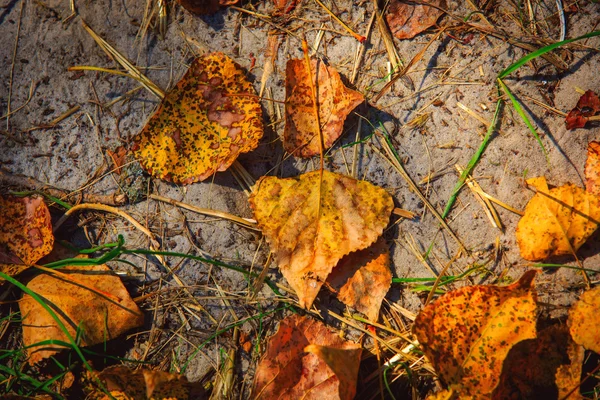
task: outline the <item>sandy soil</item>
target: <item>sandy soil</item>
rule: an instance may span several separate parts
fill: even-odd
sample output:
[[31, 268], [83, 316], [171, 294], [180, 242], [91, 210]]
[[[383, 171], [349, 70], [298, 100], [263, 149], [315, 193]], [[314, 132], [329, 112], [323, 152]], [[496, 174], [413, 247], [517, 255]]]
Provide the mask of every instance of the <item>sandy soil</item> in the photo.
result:
[[[108, 173], [111, 165], [106, 150], [129, 144], [131, 137], [141, 130], [159, 101], [143, 89], [109, 107], [99, 107], [139, 86], [133, 79], [95, 72], [68, 72], [70, 66], [83, 65], [117, 68], [82, 27], [82, 19], [162, 88], [168, 88], [182, 76], [189, 62], [204, 49], [224, 52], [247, 69], [257, 60], [248, 77], [259, 88], [269, 25], [232, 9], [198, 18], [169, 1], [168, 28], [163, 39], [151, 28], [143, 38], [139, 35], [146, 1], [75, 1], [78, 15], [70, 20], [69, 1], [0, 0], [0, 117], [10, 111], [15, 113], [0, 121], [0, 167], [8, 173], [26, 175], [60, 188], [108, 195], [120, 190], [118, 174]], [[408, 75], [413, 85], [400, 81], [372, 107], [360, 107], [355, 111], [375, 123], [382, 122], [390, 133], [411, 177], [418, 182], [433, 172], [439, 177], [420, 187], [432, 204], [442, 211], [458, 178], [453, 164], [466, 165], [480, 143], [486, 127], [459, 107], [459, 102], [491, 121], [496, 98], [495, 79], [497, 73], [525, 54], [524, 50], [479, 31], [452, 30], [435, 41]], [[525, 188], [523, 177], [545, 175], [552, 186], [572, 182], [581, 186], [587, 143], [600, 135], [599, 127], [567, 131], [562, 117], [535, 104], [531, 97], [567, 113], [581, 96], [575, 88], [600, 92], [598, 69], [600, 37], [581, 42], [586, 46], [554, 53], [569, 66], [563, 72], [541, 59], [516, 71], [506, 82], [525, 104], [548, 152], [548, 160], [513, 109], [505, 106], [499, 128], [474, 173], [483, 190], [521, 211], [533, 193]], [[247, 283], [240, 274], [170, 257], [167, 261], [184, 285], [190, 285], [197, 301], [220, 323], [214, 324], [198, 310], [196, 319], [175, 300], [155, 309], [153, 301], [146, 304], [153, 336], [143, 334], [136, 337], [137, 348], [150, 348], [149, 361], [158, 362], [174, 355], [173, 370], [211, 333], [233, 321], [218, 293], [217, 284], [230, 298], [239, 319], [256, 313], [256, 307], [246, 305]], [[389, 190], [397, 206], [417, 213], [418, 219], [397, 221], [385, 234], [392, 247], [394, 277], [432, 277], [431, 268], [438, 272], [456, 255], [457, 247], [414, 193], [410, 192], [404, 179], [366, 145], [359, 145], [358, 176]], [[160, 237], [162, 249], [210, 256], [226, 262], [260, 266], [267, 260], [267, 250], [257, 233], [214, 218], [205, 217], [151, 200], [123, 207]], [[494, 282], [499, 275], [516, 278], [526, 269], [519, 255], [514, 233], [519, 216], [498, 207], [504, 231], [492, 227], [484, 212], [468, 190], [463, 190], [448, 221], [473, 256], [456, 259], [447, 272], [453, 275], [487, 259], [493, 275], [473, 278], [471, 283]], [[293, 15], [288, 28], [312, 43], [323, 27], [319, 53], [349, 81], [359, 44], [313, 2], [307, 1]], [[252, 217], [246, 195], [230, 172], [223, 172], [204, 182], [182, 187], [152, 179], [151, 192], [202, 207]], [[314, 168], [316, 163], [288, 158], [278, 165], [284, 154], [277, 136], [283, 134], [282, 120], [269, 129], [257, 150], [239, 159], [255, 179], [268, 172], [289, 177]], [[370, 36], [354, 87], [370, 96], [380, 91], [388, 58], [376, 25]], [[87, 213], [87, 239], [95, 244], [113, 241], [123, 233], [129, 247], [149, 247], [148, 240], [123, 220], [108, 215]], [[583, 288], [581, 275], [565, 269], [539, 276], [540, 301], [559, 306], [571, 304]], [[178, 286], [172, 275], [157, 265], [135, 257], [136, 269], [118, 263], [112, 266], [133, 276], [132, 290], [144, 293], [160, 286]], [[302, 57], [300, 43], [295, 36], [283, 36], [276, 70], [267, 83], [275, 100], [283, 100], [285, 60]], [[567, 39], [592, 31], [600, 13], [600, 5], [582, 0], [567, 15]], [[339, 146], [355, 140], [359, 118], [355, 115], [347, 120], [344, 138], [330, 152], [327, 168], [348, 174], [354, 149]], [[219, 361], [219, 350], [232, 345], [229, 332], [196, 354], [185, 374], [196, 380]], [[337, 0], [336, 13], [359, 32], [365, 33], [373, 12], [372, 2]], [[485, 11], [491, 23], [515, 38], [533, 42], [510, 16], [518, 13], [508, 1]], [[434, 36], [430, 31], [410, 40], [394, 40], [401, 58], [408, 63]], [[416, 313], [424, 298], [401, 285], [394, 285], [387, 298]], [[600, 263], [596, 236], [580, 253], [584, 267], [597, 269]], [[251, 382], [252, 356], [241, 354], [238, 370], [246, 386], [236, 385], [236, 391], [246, 391]], [[260, 333], [255, 322], [242, 328], [253, 335], [266, 335], [280, 315], [266, 317]], [[546, 32], [540, 22], [538, 38], [556, 41], [560, 31], [555, 17]], [[423, 253], [433, 243], [429, 269], [410, 250], [409, 242]], [[462, 18], [474, 10], [460, 2], [448, 2], [451, 13]], [[344, 308], [324, 294], [319, 305], [339, 312]], [[277, 307], [267, 290], [262, 290], [264, 311]], [[39, 128], [76, 107], [75, 112], [51, 128]], [[546, 307], [542, 312], [553, 317], [564, 316], [564, 308]], [[447, 15], [438, 21], [441, 27], [461, 24]], [[258, 13], [269, 14], [272, 6], [269, 1], [257, 6]], [[372, 130], [363, 122], [359, 134], [365, 138]], [[546, 0], [547, 8], [538, 12], [553, 13], [554, 1]], [[481, 16], [473, 15], [473, 21], [487, 27]], [[415, 126], [412, 121], [426, 115], [423, 125]], [[76, 231], [78, 242], [86, 242], [84, 233]], [[270, 108], [265, 101], [265, 118], [278, 118], [268, 114]], [[275, 268], [271, 271], [275, 279], [281, 279]]]

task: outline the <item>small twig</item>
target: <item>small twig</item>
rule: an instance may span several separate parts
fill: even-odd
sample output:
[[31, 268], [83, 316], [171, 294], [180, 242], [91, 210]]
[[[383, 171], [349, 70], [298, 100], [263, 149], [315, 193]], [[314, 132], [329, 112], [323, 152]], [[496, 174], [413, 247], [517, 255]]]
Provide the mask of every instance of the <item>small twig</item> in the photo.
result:
[[349, 33], [356, 39], [361, 43], [365, 42], [367, 38], [361, 35], [360, 35], [355, 32], [345, 23], [338, 17], [324, 4], [319, 0], [315, 0], [325, 11]]

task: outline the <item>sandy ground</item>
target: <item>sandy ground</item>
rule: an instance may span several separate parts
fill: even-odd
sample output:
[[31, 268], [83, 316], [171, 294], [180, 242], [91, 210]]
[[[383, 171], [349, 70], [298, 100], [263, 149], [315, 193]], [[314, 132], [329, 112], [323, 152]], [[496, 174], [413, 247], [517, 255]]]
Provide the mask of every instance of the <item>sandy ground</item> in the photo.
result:
[[[106, 195], [119, 190], [119, 176], [110, 172], [106, 150], [129, 144], [131, 137], [141, 130], [159, 101], [143, 89], [105, 109], [99, 107], [139, 86], [133, 79], [95, 72], [70, 72], [66, 69], [77, 64], [117, 68], [82, 27], [82, 19], [164, 89], [175, 83], [201, 48], [222, 51], [248, 69], [256, 56], [256, 64], [248, 76], [258, 90], [269, 25], [235, 10], [223, 10], [210, 17], [198, 17], [169, 2], [168, 30], [162, 40], [153, 28], [142, 39], [138, 36], [146, 7], [145, 1], [74, 1], [79, 15], [65, 22], [71, 12], [68, 1], [0, 0], [0, 117], [13, 110], [10, 119], [0, 119], [0, 168], [10, 173], [30, 176], [52, 185], [73, 191], [87, 185], [86, 192]], [[453, 164], [466, 164], [480, 143], [486, 128], [458, 106], [459, 102], [491, 121], [496, 97], [495, 76], [526, 52], [494, 37], [474, 31], [466, 43], [467, 33], [441, 34], [408, 75], [414, 86], [400, 81], [371, 108], [357, 108], [357, 113], [387, 127], [411, 177], [418, 182], [432, 172], [440, 176], [420, 187], [433, 205], [442, 210], [458, 178]], [[523, 177], [545, 175], [552, 186], [572, 182], [581, 186], [587, 143], [599, 137], [599, 128], [567, 131], [562, 117], [535, 104], [529, 96], [567, 113], [580, 98], [575, 88], [600, 92], [599, 69], [600, 55], [593, 51], [572, 48], [555, 54], [568, 62], [568, 70], [560, 72], [542, 59], [522, 68], [505, 81], [525, 103], [548, 152], [548, 160], [515, 111], [504, 107], [499, 134], [495, 135], [474, 173], [483, 190], [521, 211], [533, 193], [525, 188]], [[262, 265], [268, 251], [257, 233], [214, 218], [208, 218], [153, 201], [144, 201], [124, 208], [159, 236], [163, 249], [209, 255], [225, 262]], [[358, 176], [389, 190], [397, 206], [417, 213], [418, 219], [397, 221], [385, 234], [392, 247], [394, 277], [431, 277], [433, 273], [416, 258], [408, 243], [423, 252], [433, 243], [430, 267], [439, 272], [456, 253], [457, 244], [439, 228], [436, 220], [398, 174], [366, 145], [360, 145]], [[497, 275], [517, 277], [525, 270], [514, 236], [519, 216], [498, 207], [505, 232], [493, 228], [471, 193], [464, 189], [448, 221], [473, 256], [456, 259], [447, 272], [454, 275], [476, 263], [495, 258], [488, 266]], [[183, 284], [192, 286], [197, 300], [223, 326], [233, 321], [216, 288], [241, 299], [232, 301], [239, 318], [255, 313], [244, 301], [248, 284], [239, 274], [173, 258], [167, 260]], [[318, 53], [338, 70], [347, 81], [351, 77], [358, 42], [350, 37], [313, 2], [308, 1], [294, 13], [290, 28], [313, 44], [320, 27], [325, 28]], [[245, 192], [228, 171], [185, 188], [153, 179], [152, 192], [194, 205], [252, 217]], [[137, 343], [155, 350], [177, 331], [187, 339], [177, 336], [166, 346], [177, 356], [171, 368], [191, 353], [217, 326], [202, 316], [186, 315], [189, 326], [178, 316], [175, 306], [167, 304], [155, 311], [149, 302], [150, 327], [161, 334], [149, 341], [147, 334], [137, 336]], [[566, 269], [539, 276], [540, 301], [560, 306], [570, 304], [581, 292], [581, 276]], [[354, 86], [362, 92], [378, 93], [388, 59], [380, 36], [375, 26]], [[257, 151], [239, 158], [254, 179], [274, 169], [284, 154], [278, 136], [284, 131], [281, 120], [268, 129]], [[117, 234], [125, 234], [128, 247], [148, 247], [148, 240], [122, 219], [88, 213], [88, 238], [96, 244], [115, 240]], [[348, 174], [354, 149], [339, 146], [354, 141], [359, 119], [355, 114], [346, 121], [344, 138], [329, 152], [328, 169]], [[302, 56], [299, 40], [287, 35], [280, 46], [277, 69], [267, 84], [275, 100], [283, 100], [285, 60]], [[119, 263], [113, 267], [134, 275], [138, 282], [130, 287], [138, 291], [163, 277], [162, 286], [179, 285], [163, 268], [136, 258], [137, 270]], [[600, 13], [600, 5], [583, 0], [576, 12], [567, 13], [567, 39], [592, 31]], [[195, 355], [186, 374], [196, 380], [219, 361], [219, 349], [228, 348], [231, 339], [228, 333]], [[338, 15], [363, 34], [373, 13], [371, 1], [336, 1]], [[517, 38], [529, 40], [508, 16], [516, 12], [508, 2], [488, 13], [491, 22]], [[394, 285], [387, 298], [416, 313], [421, 306], [423, 297], [399, 285]], [[394, 40], [399, 54], [406, 63], [427, 44], [434, 34], [424, 33], [411, 40]], [[283, 177], [314, 169], [315, 163], [287, 158], [276, 171]], [[580, 252], [585, 268], [599, 268], [597, 234]], [[559, 29], [554, 18], [547, 34], [540, 23], [540, 38], [557, 41]], [[473, 9], [451, 1], [447, 8], [461, 19]], [[75, 106], [79, 109], [52, 128], [33, 128], [47, 124]], [[324, 295], [320, 304], [339, 311], [344, 309]], [[546, 315], [558, 317], [565, 314], [562, 308], [543, 308]], [[247, 371], [251, 356], [243, 354], [237, 370]], [[150, 361], [161, 362], [168, 352], [150, 352]], [[582, 42], [589, 48], [599, 48], [600, 37]], [[258, 5], [257, 12], [269, 14], [270, 2]], [[410, 121], [427, 114], [424, 125], [416, 127]], [[447, 16], [438, 21], [441, 26], [458, 24]], [[360, 135], [365, 138], [372, 130], [363, 122]], [[238, 378], [250, 385], [252, 373]], [[265, 299], [263, 306], [269, 310], [276, 306]], [[555, 1], [545, 0], [551, 10]], [[263, 334], [275, 325], [266, 324]], [[256, 333], [248, 323], [243, 328]], [[472, 21], [484, 24], [476, 15]], [[473, 284], [483, 280], [474, 276]]]

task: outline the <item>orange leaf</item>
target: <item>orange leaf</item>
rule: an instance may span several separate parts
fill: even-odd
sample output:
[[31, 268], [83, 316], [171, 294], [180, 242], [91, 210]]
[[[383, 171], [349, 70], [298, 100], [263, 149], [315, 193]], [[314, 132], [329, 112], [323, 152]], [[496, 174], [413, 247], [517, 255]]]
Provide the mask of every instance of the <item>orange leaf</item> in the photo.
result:
[[[419, 4], [414, 4], [397, 0], [390, 0], [388, 11], [386, 15], [387, 22], [394, 36], [400, 39], [409, 39], [414, 37], [433, 25], [444, 12], [437, 8]], [[446, 0], [431, 0], [426, 3], [445, 9], [446, 7]]]
[[586, 180], [586, 190], [590, 193], [600, 196], [600, 142], [593, 141], [588, 144], [587, 154], [587, 158], [584, 171], [585, 176]]
[[[565, 326], [552, 326], [541, 331], [537, 338], [524, 340], [513, 346], [504, 361], [500, 382], [492, 395], [492, 399], [563, 398], [575, 388], [579, 387], [583, 360], [583, 349], [573, 342], [568, 331]], [[581, 398], [577, 389], [569, 399]]]
[[583, 293], [575, 304], [570, 308], [568, 323], [574, 341], [588, 349], [600, 354], [600, 286]]
[[238, 0], [177, 0], [184, 8], [190, 12], [195, 14], [200, 15], [212, 14], [218, 11], [220, 7], [234, 4], [238, 2]]
[[275, 254], [278, 265], [290, 285], [297, 293], [301, 307], [310, 308], [321, 287], [334, 267], [342, 257], [352, 252], [366, 248], [376, 241], [389, 221], [393, 206], [392, 198], [385, 190], [365, 181], [359, 181], [343, 175], [325, 171], [317, 171], [304, 174], [294, 178], [280, 179], [276, 177], [264, 176], [257, 182], [249, 199], [259, 226]]
[[[314, 101], [307, 69], [307, 64], [304, 59], [296, 59], [287, 61], [286, 72], [286, 89], [285, 112], [286, 120], [283, 144], [286, 151], [300, 157], [310, 157], [319, 154], [319, 128], [314, 109]], [[313, 59], [311, 65], [312, 79], [317, 91], [319, 118], [325, 149], [331, 147], [336, 139], [341, 135], [345, 119], [355, 107], [364, 101], [364, 96], [358, 92], [344, 86], [337, 71], [332, 67], [326, 66], [323, 62]]]
[[392, 279], [390, 264], [389, 249], [384, 239], [380, 238], [377, 242], [366, 249], [351, 253], [343, 258], [337, 265], [327, 279], [328, 283], [337, 291], [339, 300], [345, 304], [365, 314], [369, 320], [376, 321], [381, 304], [391, 285]]
[[[70, 266], [60, 269], [60, 273], [55, 275], [45, 273], [37, 276], [30, 281], [27, 287], [49, 302], [68, 330], [72, 337], [76, 336], [76, 327], [82, 328], [81, 345], [88, 346], [110, 340], [131, 329], [143, 324], [144, 317], [140, 310], [132, 300], [118, 277], [105, 265], [80, 267]], [[19, 304], [23, 320], [23, 340], [26, 346], [42, 341], [51, 339], [69, 342], [68, 338], [45, 309], [29, 295], [25, 294]], [[34, 364], [62, 350], [61, 346], [44, 345], [28, 349], [30, 364]], [[74, 281], [68, 281], [68, 276], [72, 276]]]
[[85, 389], [88, 399], [109, 399], [102, 389], [98, 387], [97, 380], [101, 381], [104, 386], [111, 394], [111, 398], [126, 399], [204, 399], [206, 394], [199, 384], [190, 384], [186, 377], [182, 375], [160, 371], [144, 369], [132, 370], [124, 366], [117, 365], [106, 368], [102, 372], [86, 373], [86, 381], [89, 382]]
[[269, 340], [266, 351], [256, 370], [253, 393], [255, 399], [326, 399], [339, 400], [352, 399], [356, 392], [356, 383], [361, 353], [361, 345], [344, 340], [334, 333], [330, 332], [323, 323], [297, 315], [293, 315], [282, 320], [277, 331]]
[[223, 53], [211, 53], [195, 60], [185, 75], [172, 90], [167, 93], [161, 105], [142, 130], [135, 138], [134, 154], [147, 171], [159, 178], [176, 183], [187, 184], [206, 179], [217, 171], [224, 171], [234, 162], [240, 153], [248, 152], [256, 148], [263, 134], [262, 111], [252, 86], [247, 80], [241, 67]]
[[0, 251], [1, 257], [0, 262], [31, 265], [52, 251], [54, 241], [49, 210], [41, 197], [0, 197]]
[[445, 384], [457, 389], [465, 396], [488, 396], [495, 388], [499, 382], [503, 362], [511, 348], [518, 342], [536, 337], [536, 293], [532, 285], [537, 271], [527, 271], [520, 280], [506, 287], [480, 285], [462, 288], [448, 293], [424, 308], [416, 318], [413, 330], [419, 341], [425, 354]]
[[519, 221], [516, 232], [516, 236], [521, 255], [524, 259], [532, 261], [544, 259], [551, 256], [573, 255], [581, 246], [595, 231], [600, 220], [600, 197], [589, 193], [579, 187], [569, 184], [549, 190], [544, 177], [528, 179], [528, 184], [536, 187], [538, 192], [528, 203], [523, 216]]

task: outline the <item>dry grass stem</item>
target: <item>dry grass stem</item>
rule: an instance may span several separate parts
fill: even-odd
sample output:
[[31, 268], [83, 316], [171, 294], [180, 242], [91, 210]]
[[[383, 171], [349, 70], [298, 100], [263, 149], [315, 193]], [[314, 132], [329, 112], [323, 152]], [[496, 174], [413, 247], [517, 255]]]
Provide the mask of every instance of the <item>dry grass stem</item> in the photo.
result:
[[[465, 182], [470, 189], [473, 193], [476, 199], [480, 204], [493, 227], [498, 229], [502, 232], [504, 232], [503, 226], [497, 213], [491, 201], [486, 197], [480, 195], [479, 193], [483, 192], [479, 184], [469, 175], [466, 178]], [[459, 174], [461, 176], [464, 170], [460, 165], [456, 164], [455, 167]]]

